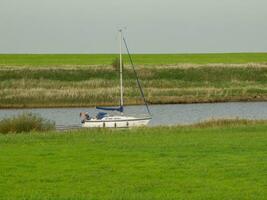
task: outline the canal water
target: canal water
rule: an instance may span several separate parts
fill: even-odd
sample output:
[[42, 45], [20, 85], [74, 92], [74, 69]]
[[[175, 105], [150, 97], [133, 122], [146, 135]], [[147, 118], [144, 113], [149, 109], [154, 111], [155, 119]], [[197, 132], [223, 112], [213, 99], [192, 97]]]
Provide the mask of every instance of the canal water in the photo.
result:
[[[149, 125], [151, 126], [160, 125], [191, 124], [199, 122], [210, 119], [227, 118], [254, 119], [267, 119], [267, 102], [236, 102], [232, 103], [216, 103], [194, 104], [181, 104], [155, 105], [149, 106], [152, 114], [152, 119]], [[41, 109], [0, 109], [0, 119], [17, 115], [24, 112], [29, 112], [36, 113], [45, 118], [56, 122], [56, 125], [70, 126], [75, 125], [79, 125], [80, 123], [79, 112], [87, 112], [91, 115], [95, 115], [98, 111], [93, 108], [43, 108]], [[143, 106], [125, 106], [125, 113], [131, 114], [135, 114], [146, 113], [146, 108]]]

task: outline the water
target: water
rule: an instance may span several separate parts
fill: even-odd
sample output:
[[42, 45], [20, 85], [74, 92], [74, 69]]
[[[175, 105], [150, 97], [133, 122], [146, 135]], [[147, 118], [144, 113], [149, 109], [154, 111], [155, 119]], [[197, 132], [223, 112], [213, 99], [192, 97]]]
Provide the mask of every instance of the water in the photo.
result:
[[[153, 126], [158, 125], [192, 124], [198, 122], [209, 119], [216, 118], [231, 118], [254, 119], [267, 119], [267, 102], [250, 102], [244, 103], [239, 102], [235, 103], [217, 103], [195, 104], [183, 104], [161, 105], [154, 105], [150, 106], [151, 112], [153, 117], [149, 125]], [[43, 109], [0, 109], [0, 119], [12, 116], [17, 115], [24, 112], [29, 112], [36, 113], [47, 119], [55, 121], [57, 125], [63, 125], [67, 126], [72, 125], [79, 125], [80, 123], [79, 112], [89, 112], [90, 115], [94, 115], [97, 111], [93, 108], [45, 108]], [[134, 114], [146, 113], [146, 110], [144, 106], [126, 106], [124, 112]]]

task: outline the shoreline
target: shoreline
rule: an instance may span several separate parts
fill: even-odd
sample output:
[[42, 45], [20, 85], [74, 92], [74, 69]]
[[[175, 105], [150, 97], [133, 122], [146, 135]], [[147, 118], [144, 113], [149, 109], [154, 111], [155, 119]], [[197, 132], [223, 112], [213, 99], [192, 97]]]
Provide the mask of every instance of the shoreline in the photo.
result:
[[[176, 105], [189, 104], [210, 104], [229, 103], [256, 103], [267, 102], [267, 98], [262, 98], [264, 99], [252, 99], [248, 100], [248, 99], [233, 100], [223, 101], [225, 100], [205, 101], [195, 101], [185, 102], [159, 103], [149, 103], [149, 106], [160, 105], [171, 105], [178, 104]], [[55, 105], [48, 106], [50, 105], [36, 106], [10, 106], [4, 107], [6, 106], [0, 106], [0, 110], [23, 109], [58, 109], [56, 108], [62, 109], [67, 108], [65, 109], [72, 108], [95, 108], [96, 106], [88, 104], [89, 105], [71, 105], [67, 106], [63, 105]], [[127, 104], [123, 106], [140, 106], [145, 104]], [[105, 104], [99, 104], [98, 106], [115, 106], [117, 105]]]

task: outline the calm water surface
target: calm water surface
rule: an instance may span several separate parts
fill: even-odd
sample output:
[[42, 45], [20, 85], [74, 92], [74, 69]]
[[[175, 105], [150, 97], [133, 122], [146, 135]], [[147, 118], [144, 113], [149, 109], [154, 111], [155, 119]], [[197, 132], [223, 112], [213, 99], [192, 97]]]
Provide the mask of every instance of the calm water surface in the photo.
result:
[[[232, 118], [255, 119], [267, 119], [267, 102], [252, 102], [244, 103], [238, 102], [236, 103], [218, 103], [196, 104], [183, 104], [161, 105], [154, 105], [150, 106], [151, 112], [153, 117], [150, 123], [151, 126], [160, 125], [188, 124], [194, 123], [213, 118]], [[93, 108], [51, 108], [47, 109], [0, 109], [0, 119], [12, 116], [25, 112], [31, 112], [36, 113], [47, 119], [55, 121], [57, 125], [76, 125], [80, 123], [79, 113], [85, 111], [92, 115], [96, 114], [97, 111]], [[131, 114], [135, 114], [146, 113], [145, 106], [125, 106], [125, 112]]]

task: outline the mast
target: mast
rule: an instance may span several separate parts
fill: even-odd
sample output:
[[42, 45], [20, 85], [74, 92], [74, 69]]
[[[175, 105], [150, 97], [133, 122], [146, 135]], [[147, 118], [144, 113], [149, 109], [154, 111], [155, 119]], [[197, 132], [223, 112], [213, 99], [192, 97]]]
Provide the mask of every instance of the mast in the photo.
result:
[[123, 105], [123, 84], [122, 69], [122, 29], [119, 29], [119, 43], [120, 55], [120, 59], [119, 57], [120, 61], [120, 104], [122, 111], [120, 112], [123, 112], [123, 107], [122, 109]]

